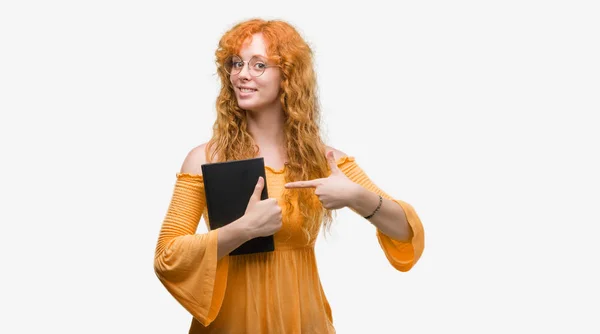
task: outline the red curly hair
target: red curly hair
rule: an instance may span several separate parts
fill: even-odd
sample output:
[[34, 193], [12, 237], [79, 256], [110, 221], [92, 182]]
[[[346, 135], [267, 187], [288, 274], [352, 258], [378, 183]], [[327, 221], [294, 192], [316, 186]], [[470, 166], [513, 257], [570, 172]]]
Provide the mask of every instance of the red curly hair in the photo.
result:
[[[278, 20], [251, 19], [237, 24], [223, 35], [215, 52], [218, 74], [222, 84], [216, 103], [217, 118], [213, 126], [213, 136], [207, 143], [206, 160], [210, 162], [225, 161], [252, 158], [258, 155], [258, 147], [247, 130], [246, 111], [238, 106], [234, 91], [224, 66], [228, 57], [239, 52], [243, 43], [257, 33], [261, 33], [267, 44], [267, 57], [280, 66], [282, 77], [279, 96], [285, 117], [284, 127], [287, 157], [287, 164], [284, 170], [286, 182], [327, 177], [330, 171], [325, 155], [326, 147], [320, 136], [320, 111], [317, 90], [316, 76], [313, 66], [313, 53], [311, 49], [295, 28], [286, 22]], [[303, 229], [309, 242], [315, 238], [322, 223], [327, 231], [332, 221], [332, 211], [324, 208], [314, 193], [314, 189], [293, 189], [298, 195], [298, 207], [304, 220]], [[283, 196], [286, 203], [286, 218], [290, 219], [293, 209], [291, 191], [284, 188]]]

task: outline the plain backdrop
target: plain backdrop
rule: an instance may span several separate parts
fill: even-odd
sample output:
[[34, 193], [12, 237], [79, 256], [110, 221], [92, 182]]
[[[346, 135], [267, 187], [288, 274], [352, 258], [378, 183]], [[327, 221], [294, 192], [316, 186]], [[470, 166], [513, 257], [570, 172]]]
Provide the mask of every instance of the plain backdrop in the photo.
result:
[[220, 36], [235, 23], [248, 18], [283, 19], [296, 26], [314, 50], [324, 123], [324, 140], [353, 157], [379, 187], [414, 206], [425, 227], [426, 248], [414, 269], [403, 274], [389, 265], [376, 240], [374, 227], [348, 209], [339, 210], [331, 235], [320, 236], [316, 247], [319, 271], [338, 333], [600, 333], [598, 256], [599, 190], [600, 34], [599, 11], [595, 1], [370, 1], [366, 2], [284, 1], [118, 1], [3, 1], [0, 5], [0, 195], [1, 232], [0, 301], [3, 311], [0, 333], [186, 333], [192, 318], [167, 292], [153, 273], [154, 246], [171, 197], [176, 173], [189, 150], [210, 138], [219, 83], [215, 72], [214, 53]]

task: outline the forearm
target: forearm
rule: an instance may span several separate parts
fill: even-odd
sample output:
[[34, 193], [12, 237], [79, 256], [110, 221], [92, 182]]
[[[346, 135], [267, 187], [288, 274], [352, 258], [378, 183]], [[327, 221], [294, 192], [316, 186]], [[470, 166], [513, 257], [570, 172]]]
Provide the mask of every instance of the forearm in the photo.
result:
[[246, 241], [251, 240], [249, 234], [244, 227], [244, 217], [241, 218], [218, 229], [218, 235], [217, 258], [219, 260], [241, 245]]
[[[368, 220], [383, 233], [388, 236], [399, 241], [409, 241], [412, 237], [412, 232], [405, 215], [404, 211], [400, 205], [389, 199], [383, 198], [381, 206], [378, 212]], [[375, 193], [368, 190], [361, 186], [358, 189], [349, 206], [350, 209], [364, 217], [368, 216], [376, 209], [379, 204], [379, 196]]]

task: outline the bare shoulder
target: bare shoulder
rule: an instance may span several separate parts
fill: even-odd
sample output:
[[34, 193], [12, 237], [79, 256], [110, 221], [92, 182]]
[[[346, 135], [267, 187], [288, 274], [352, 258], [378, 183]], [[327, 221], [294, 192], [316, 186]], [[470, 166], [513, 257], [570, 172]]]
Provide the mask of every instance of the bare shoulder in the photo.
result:
[[202, 174], [201, 165], [206, 162], [205, 150], [206, 150], [207, 143], [203, 143], [191, 149], [185, 158], [181, 167], [181, 173], [195, 174], [200, 175]]
[[326, 146], [326, 150], [329, 151], [333, 151], [335, 160], [337, 161], [341, 158], [349, 155], [337, 149], [330, 146]]

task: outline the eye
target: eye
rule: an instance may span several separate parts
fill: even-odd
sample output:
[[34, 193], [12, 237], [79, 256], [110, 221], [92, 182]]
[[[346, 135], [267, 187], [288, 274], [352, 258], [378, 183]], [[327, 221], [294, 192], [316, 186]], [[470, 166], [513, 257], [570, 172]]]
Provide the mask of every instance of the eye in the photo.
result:
[[258, 69], [265, 69], [267, 65], [266, 64], [261, 62], [258, 62], [254, 64], [254, 67]]
[[229, 67], [233, 69], [238, 69], [242, 67], [243, 67], [244, 63], [242, 59], [238, 56], [231, 56], [228, 60], [227, 62], [228, 66]]
[[232, 63], [232, 67], [235, 68], [242, 68], [243, 66], [243, 62], [241, 61], [233, 61]]

